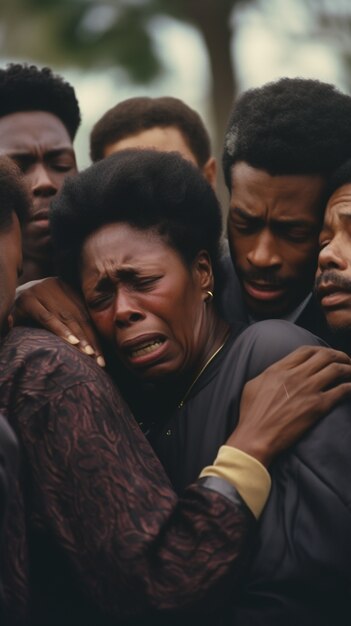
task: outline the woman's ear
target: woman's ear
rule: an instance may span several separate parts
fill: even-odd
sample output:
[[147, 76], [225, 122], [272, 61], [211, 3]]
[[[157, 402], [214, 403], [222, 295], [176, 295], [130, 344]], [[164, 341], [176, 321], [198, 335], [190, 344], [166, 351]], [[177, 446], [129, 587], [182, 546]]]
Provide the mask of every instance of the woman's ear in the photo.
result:
[[207, 251], [203, 250], [198, 253], [193, 263], [193, 267], [194, 277], [198, 284], [201, 290], [205, 293], [209, 290], [213, 292], [214, 286], [214, 281], [211, 261], [209, 255]]

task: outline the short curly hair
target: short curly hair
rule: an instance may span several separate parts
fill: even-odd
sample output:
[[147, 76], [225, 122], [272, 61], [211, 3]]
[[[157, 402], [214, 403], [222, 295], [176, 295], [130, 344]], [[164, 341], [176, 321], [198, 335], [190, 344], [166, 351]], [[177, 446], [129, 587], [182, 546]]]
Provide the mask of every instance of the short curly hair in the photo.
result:
[[334, 171], [329, 180], [327, 186], [325, 196], [326, 194], [326, 202], [333, 195], [336, 190], [345, 185], [351, 184], [351, 158], [349, 160], [341, 164], [341, 166]]
[[23, 180], [22, 174], [20, 170], [13, 160], [5, 156], [0, 156], [0, 231], [5, 231], [11, 226], [13, 214], [16, 213], [21, 226], [27, 221], [30, 213], [31, 201], [29, 192]]
[[153, 150], [124, 150], [99, 161], [77, 175], [66, 179], [59, 195], [53, 201], [50, 216], [51, 235], [59, 276], [78, 289], [80, 285], [79, 267], [82, 247], [87, 237], [105, 224], [123, 222], [139, 229], [156, 231], [178, 253], [189, 268], [200, 250], [206, 250], [211, 258], [216, 286], [216, 292], [220, 291], [222, 280], [220, 260], [222, 223], [220, 205], [213, 190], [197, 167], [174, 152], [161, 152]]
[[90, 137], [90, 152], [91, 160], [95, 162], [104, 158], [104, 150], [106, 146], [124, 138], [155, 127], [165, 127], [174, 126], [181, 132], [185, 141], [196, 159], [199, 167], [203, 167], [211, 155], [211, 148], [209, 135], [201, 118], [198, 113], [187, 105], [180, 99], [172, 97], [160, 97], [156, 98], [146, 97], [133, 97], [119, 103], [104, 114], [93, 127]]
[[53, 114], [59, 118], [66, 128], [72, 141], [75, 136], [81, 120], [79, 105], [73, 87], [61, 77], [53, 74], [52, 70], [47, 67], [39, 68], [34, 65], [12, 63], [0, 69], [0, 117], [17, 112], [28, 111], [45, 111]]
[[237, 161], [243, 161], [256, 168], [262, 169], [274, 175], [306, 175], [315, 174], [328, 175], [345, 160], [351, 156], [351, 97], [337, 90], [334, 85], [310, 79], [296, 78], [282, 78], [277, 81], [244, 92], [235, 104], [230, 117], [224, 141], [223, 168], [226, 185], [231, 191], [231, 168]]

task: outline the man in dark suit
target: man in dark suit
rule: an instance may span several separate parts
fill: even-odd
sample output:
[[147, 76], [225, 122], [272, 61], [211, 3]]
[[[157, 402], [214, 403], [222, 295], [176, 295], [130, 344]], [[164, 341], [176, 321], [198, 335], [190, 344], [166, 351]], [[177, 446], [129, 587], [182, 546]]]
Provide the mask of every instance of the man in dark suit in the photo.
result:
[[230, 193], [230, 203], [228, 219], [228, 236], [231, 254], [237, 276], [232, 276], [223, 305], [227, 318], [234, 319], [233, 306], [238, 307], [238, 299], [242, 298], [242, 315], [248, 322], [269, 318], [283, 318], [307, 329], [328, 341], [332, 339], [319, 306], [312, 293], [318, 253], [318, 237], [323, 218], [326, 179], [334, 169], [351, 156], [351, 128], [349, 122], [351, 111], [351, 97], [337, 91], [334, 86], [314, 80], [285, 78], [245, 92], [234, 106], [225, 137], [223, 159], [224, 176]]

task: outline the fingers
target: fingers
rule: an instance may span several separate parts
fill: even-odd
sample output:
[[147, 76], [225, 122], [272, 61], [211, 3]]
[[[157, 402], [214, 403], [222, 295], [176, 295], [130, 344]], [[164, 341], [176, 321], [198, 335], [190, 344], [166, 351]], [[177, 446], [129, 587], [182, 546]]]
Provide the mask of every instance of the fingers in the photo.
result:
[[275, 367], [278, 369], [284, 368], [285, 369], [290, 369], [306, 363], [310, 359], [314, 357], [321, 351], [328, 351], [332, 350], [329, 348], [325, 348], [321, 346], [301, 346], [278, 361], [271, 367]]
[[[100, 345], [95, 333], [92, 325], [89, 319], [80, 319], [63, 313], [61, 317], [65, 320], [60, 322], [65, 328], [67, 333], [74, 337], [76, 341], [74, 343], [83, 353], [94, 357], [100, 366], [104, 367], [105, 363]], [[69, 343], [73, 343], [67, 336], [67, 340]]]
[[301, 363], [299, 367], [301, 370], [305, 367], [308, 371], [310, 375], [321, 371], [332, 364], [343, 364], [347, 365], [351, 364], [351, 358], [343, 352], [331, 348], [317, 347], [313, 355], [312, 353], [306, 363], [307, 364]]
[[323, 393], [323, 414], [328, 412], [333, 409], [335, 405], [341, 402], [347, 398], [351, 396], [351, 382], [344, 382], [333, 388]]
[[85, 307], [80, 298], [70, 287], [55, 277], [45, 279], [25, 285], [19, 293], [16, 302], [16, 312], [17, 318], [34, 319], [37, 323], [78, 348], [82, 352], [96, 359], [97, 363], [101, 366], [105, 365], [100, 345], [86, 311]]
[[[338, 364], [351, 365], [351, 358], [343, 352], [330, 348], [319, 346], [303, 346], [278, 361], [263, 372], [262, 375], [269, 375], [274, 374], [284, 382], [285, 378], [290, 381], [295, 373], [302, 381], [304, 377], [308, 378], [321, 372], [332, 364]], [[326, 384], [328, 384], [328, 376], [330, 376], [331, 380], [337, 376], [337, 371], [334, 375], [333, 370], [329, 370], [325, 377]]]
[[347, 363], [351, 363], [351, 359], [344, 352], [336, 350], [332, 348], [320, 346], [302, 346], [283, 358], [275, 364], [278, 370], [285, 369], [292, 369], [301, 366], [308, 369], [311, 374], [321, 369], [330, 363], [334, 362]]
[[78, 310], [76, 316], [62, 312], [60, 314], [49, 312], [38, 300], [38, 308], [40, 304], [43, 308], [40, 317], [41, 325], [71, 344], [75, 346], [83, 353], [94, 358], [101, 367], [105, 367], [105, 362], [103, 357], [101, 348], [90, 321], [86, 319], [80, 319]]
[[351, 381], [351, 363], [343, 363], [335, 361], [324, 365], [325, 366], [318, 371], [316, 371], [308, 377], [308, 384], [318, 390], [318, 389], [322, 391], [326, 390], [330, 387], [333, 387], [343, 382]]

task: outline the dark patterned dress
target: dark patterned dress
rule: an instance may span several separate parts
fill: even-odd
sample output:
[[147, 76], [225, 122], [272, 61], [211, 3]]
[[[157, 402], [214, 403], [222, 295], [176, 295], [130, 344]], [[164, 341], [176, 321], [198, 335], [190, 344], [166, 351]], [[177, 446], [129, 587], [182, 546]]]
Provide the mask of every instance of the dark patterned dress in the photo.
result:
[[[0, 414], [0, 545], [1, 545], [3, 534], [3, 525], [7, 511], [8, 501], [13, 489], [13, 484], [16, 477], [18, 457], [18, 446], [14, 435], [6, 420]], [[2, 568], [0, 568], [0, 624], [4, 623], [4, 610], [2, 578]]]
[[176, 496], [162, 468], [118, 392], [107, 375], [89, 359], [64, 342], [44, 331], [18, 328], [11, 332], [3, 343], [0, 352], [0, 411], [8, 418], [17, 434], [22, 452], [20, 474], [8, 521], [4, 554], [4, 579], [9, 623], [13, 626], [29, 623], [33, 626], [105, 625], [126, 623], [155, 624], [187, 623], [183, 616], [196, 615], [191, 624], [215, 623], [211, 611], [221, 599], [228, 583], [233, 590], [237, 574], [242, 570], [242, 561], [255, 526], [254, 518], [235, 490], [227, 482], [214, 478], [200, 479], [186, 489], [181, 499]]

